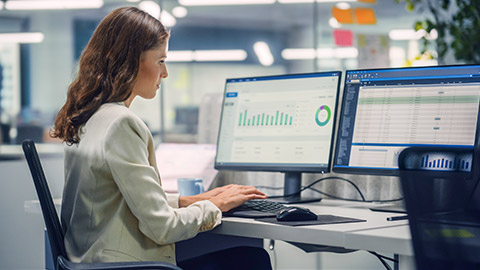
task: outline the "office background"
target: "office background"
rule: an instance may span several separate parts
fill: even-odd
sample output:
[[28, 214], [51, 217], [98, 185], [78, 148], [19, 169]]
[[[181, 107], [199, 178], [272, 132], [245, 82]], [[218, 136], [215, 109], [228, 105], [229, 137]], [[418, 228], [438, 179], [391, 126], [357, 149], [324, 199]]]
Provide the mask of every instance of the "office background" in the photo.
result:
[[[422, 32], [414, 32], [415, 21], [431, 18], [431, 13], [425, 8], [429, 1], [418, 4], [412, 12], [407, 10], [405, 1], [383, 0], [343, 1], [299, 1], [275, 0], [236, 5], [218, 4], [225, 1], [209, 1], [215, 5], [199, 5], [200, 1], [176, 0], [143, 1], [127, 0], [71, 0], [93, 5], [84, 9], [53, 9], [41, 3], [38, 10], [33, 2], [25, 10], [15, 4], [21, 0], [0, 1], [0, 116], [2, 149], [29, 137], [37, 141], [59, 146], [58, 142], [52, 141], [47, 134], [59, 109], [65, 100], [67, 87], [74, 78], [79, 55], [99, 21], [113, 9], [127, 5], [139, 6], [160, 17], [172, 32], [167, 63], [169, 78], [163, 80], [161, 89], [154, 100], [146, 101], [138, 98], [131, 107], [150, 127], [157, 143], [216, 143], [220, 103], [226, 78], [362, 68], [372, 68], [464, 63], [450, 51], [440, 58], [435, 47], [431, 43], [423, 54]], [[0, 212], [4, 217], [0, 227], [0, 269], [37, 269], [43, 262], [43, 240], [41, 215], [26, 211], [25, 201], [36, 199], [25, 163], [13, 160], [0, 161], [1, 172]], [[360, 176], [342, 175], [357, 183], [369, 200], [383, 200], [401, 197], [399, 183], [397, 177]], [[221, 172], [213, 184], [242, 183], [282, 188], [283, 179], [281, 174], [260, 172]], [[337, 259], [302, 253], [295, 249], [295, 256], [307, 256], [300, 268], [327, 267], [330, 260], [331, 267], [348, 269], [357, 264], [361, 269], [382, 268], [373, 257], [349, 254], [352, 264], [339, 263]], [[52, 158], [46, 161], [47, 175], [52, 183], [54, 196], [61, 197], [63, 176], [61, 155], [51, 154]], [[345, 198], [360, 199], [355, 190], [344, 182], [327, 181], [317, 186], [326, 193]], [[279, 269], [295, 267], [277, 255]], [[304, 174], [304, 185], [320, 176]], [[269, 194], [280, 194], [282, 189], [264, 189]], [[457, 9], [453, 0], [451, 10]], [[320, 196], [310, 191], [310, 196]], [[435, 38], [433, 31], [428, 38]]]

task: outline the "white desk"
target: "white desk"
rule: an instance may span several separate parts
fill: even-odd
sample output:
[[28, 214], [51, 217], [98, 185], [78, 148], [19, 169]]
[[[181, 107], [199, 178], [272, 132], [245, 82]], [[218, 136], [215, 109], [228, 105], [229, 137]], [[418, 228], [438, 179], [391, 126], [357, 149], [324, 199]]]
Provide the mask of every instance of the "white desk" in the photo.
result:
[[250, 219], [229, 217], [223, 219], [222, 225], [208, 233], [221, 235], [280, 240], [299, 243], [329, 246], [346, 249], [375, 251], [398, 254], [400, 259], [400, 269], [414, 269], [413, 262], [413, 251], [411, 245], [411, 239], [407, 220], [393, 221], [387, 221], [386, 217], [398, 215], [394, 213], [376, 212], [369, 210], [370, 204], [337, 202], [330, 200], [324, 200], [319, 203], [303, 205], [318, 214], [328, 214], [367, 220], [363, 222], [321, 225], [299, 226], [285, 226], [261, 222]]
[[[358, 208], [349, 208], [331, 205], [327, 207], [327, 202], [316, 203], [318, 204], [301, 205], [308, 208], [318, 214], [328, 214], [366, 220], [366, 222], [343, 223], [337, 224], [316, 225], [304, 226], [285, 226], [261, 222], [250, 219], [229, 217], [223, 219], [222, 225], [213, 230], [214, 233], [239, 236], [265, 238], [312, 244], [330, 245], [340, 247], [345, 247], [345, 242], [347, 233], [361, 230], [368, 230], [392, 226], [392, 222], [386, 221], [386, 217], [396, 215], [391, 213], [375, 212], [368, 209]], [[407, 224], [407, 221], [396, 221], [394, 225]]]

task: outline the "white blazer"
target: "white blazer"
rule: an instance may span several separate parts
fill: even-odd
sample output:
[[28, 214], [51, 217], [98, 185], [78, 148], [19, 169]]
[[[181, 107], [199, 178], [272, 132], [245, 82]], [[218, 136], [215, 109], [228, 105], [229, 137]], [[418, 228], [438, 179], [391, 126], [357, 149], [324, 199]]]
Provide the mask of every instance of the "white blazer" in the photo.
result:
[[221, 211], [211, 202], [207, 200], [197, 202], [185, 208], [178, 208], [178, 195], [166, 194], [162, 188], [156, 162], [153, 139], [146, 125], [122, 103], [109, 103], [101, 106], [81, 129], [80, 144], [65, 147], [65, 183], [61, 213], [61, 220], [65, 235], [65, 245], [69, 259], [75, 262], [158, 261], [176, 264], [174, 242], [194, 237], [198, 232], [212, 229], [221, 223]]

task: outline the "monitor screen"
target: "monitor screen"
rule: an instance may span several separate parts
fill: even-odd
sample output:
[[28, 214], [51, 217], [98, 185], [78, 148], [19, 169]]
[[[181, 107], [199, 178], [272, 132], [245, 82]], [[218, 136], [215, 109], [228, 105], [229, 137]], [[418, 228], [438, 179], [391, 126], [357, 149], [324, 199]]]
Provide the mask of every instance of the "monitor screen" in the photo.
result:
[[[460, 66], [442, 66], [359, 70], [347, 70], [333, 166], [334, 172], [385, 175], [398, 175], [398, 155], [404, 149], [412, 146], [457, 148], [473, 151], [477, 141], [480, 89], [480, 65], [464, 65]], [[445, 169], [452, 164], [428, 155], [424, 161], [425, 169]]]
[[[226, 84], [219, 131], [215, 169], [224, 169], [249, 171], [304, 172], [329, 172], [336, 110], [341, 75], [341, 71], [301, 74], [296, 74], [273, 76], [227, 79]], [[296, 185], [300, 185], [300, 176], [296, 175], [296, 181]]]

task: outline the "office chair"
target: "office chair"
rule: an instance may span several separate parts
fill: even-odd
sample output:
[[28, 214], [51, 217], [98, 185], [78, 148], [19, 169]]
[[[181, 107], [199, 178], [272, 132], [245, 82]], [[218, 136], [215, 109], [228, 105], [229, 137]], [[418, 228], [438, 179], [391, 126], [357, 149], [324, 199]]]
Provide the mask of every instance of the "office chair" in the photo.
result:
[[22, 144], [24, 153], [32, 175], [33, 180], [40, 203], [46, 227], [52, 253], [54, 260], [55, 270], [97, 270], [150, 269], [161, 269], [180, 270], [182, 269], [170, 263], [160, 262], [126, 262], [104, 263], [74, 263], [68, 260], [64, 244], [64, 236], [48, 185], [35, 145], [32, 140], [25, 140]]
[[477, 179], [472, 168], [473, 151], [463, 149], [422, 147], [404, 149], [399, 156], [398, 162], [401, 181], [413, 244], [416, 266], [418, 270], [429, 269], [480, 269], [480, 218], [478, 213], [469, 208], [474, 190], [476, 186]]

